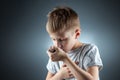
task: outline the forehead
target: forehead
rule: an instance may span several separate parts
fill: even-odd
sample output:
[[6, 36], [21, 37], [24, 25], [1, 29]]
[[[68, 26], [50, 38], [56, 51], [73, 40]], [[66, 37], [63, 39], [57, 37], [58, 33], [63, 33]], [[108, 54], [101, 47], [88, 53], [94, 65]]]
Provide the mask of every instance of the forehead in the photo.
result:
[[70, 34], [73, 34], [69, 31], [65, 31], [67, 32], [59, 32], [49, 33], [50, 37], [53, 38], [67, 38], [73, 36]]

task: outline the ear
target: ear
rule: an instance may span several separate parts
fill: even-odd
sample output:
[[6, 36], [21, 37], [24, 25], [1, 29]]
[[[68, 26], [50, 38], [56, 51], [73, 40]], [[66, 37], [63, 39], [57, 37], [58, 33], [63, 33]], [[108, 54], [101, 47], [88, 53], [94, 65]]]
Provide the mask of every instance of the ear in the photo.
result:
[[80, 29], [76, 29], [75, 32], [75, 39], [79, 39], [78, 38], [80, 35]]

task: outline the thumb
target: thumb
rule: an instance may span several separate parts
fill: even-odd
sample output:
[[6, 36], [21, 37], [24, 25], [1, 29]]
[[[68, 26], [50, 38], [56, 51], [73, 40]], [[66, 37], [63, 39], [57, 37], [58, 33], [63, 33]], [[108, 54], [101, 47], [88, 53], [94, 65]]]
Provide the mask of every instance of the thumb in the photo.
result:
[[52, 54], [47, 50], [46, 52], [49, 57], [51, 57]]

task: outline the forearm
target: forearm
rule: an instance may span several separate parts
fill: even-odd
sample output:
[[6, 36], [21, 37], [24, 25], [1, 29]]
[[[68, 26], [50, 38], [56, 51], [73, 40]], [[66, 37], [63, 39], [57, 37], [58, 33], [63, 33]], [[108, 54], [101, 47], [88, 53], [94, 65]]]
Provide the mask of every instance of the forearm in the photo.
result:
[[74, 76], [77, 80], [93, 80], [93, 76], [89, 73], [85, 71], [79, 67], [73, 62], [68, 58], [64, 59], [63, 61], [68, 67], [71, 71]]
[[57, 73], [53, 76], [51, 77], [47, 77], [46, 80], [62, 80], [62, 78], [59, 72]]

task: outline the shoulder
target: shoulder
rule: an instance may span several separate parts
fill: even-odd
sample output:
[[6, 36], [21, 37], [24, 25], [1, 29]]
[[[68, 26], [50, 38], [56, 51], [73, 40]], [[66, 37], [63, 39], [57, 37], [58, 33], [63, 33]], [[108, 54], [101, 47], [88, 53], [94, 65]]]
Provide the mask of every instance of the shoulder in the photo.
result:
[[103, 65], [102, 62], [98, 48], [95, 44], [85, 44], [84, 47], [86, 47], [87, 51], [86, 49], [86, 52], [83, 53], [83, 57], [84, 67], [86, 69], [91, 66], [99, 66], [100, 71], [101, 70]]
[[94, 44], [88, 43], [83, 43], [83, 46], [89, 49], [93, 48], [97, 48], [98, 47]]
[[94, 44], [87, 43], [83, 43], [83, 48], [87, 49], [85, 50], [97, 49], [99, 48]]
[[87, 43], [83, 43], [83, 51], [81, 51], [85, 54], [89, 55], [93, 53], [94, 54], [99, 53], [98, 47], [94, 44]]

